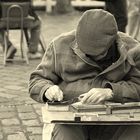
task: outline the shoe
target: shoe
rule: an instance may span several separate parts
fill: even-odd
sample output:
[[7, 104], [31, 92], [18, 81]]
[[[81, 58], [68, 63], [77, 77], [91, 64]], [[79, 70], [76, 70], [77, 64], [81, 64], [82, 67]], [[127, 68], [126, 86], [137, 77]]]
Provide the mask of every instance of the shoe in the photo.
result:
[[36, 53], [28, 53], [28, 58], [31, 59], [41, 59], [42, 58], [42, 54], [38, 52]]
[[8, 49], [6, 57], [8, 59], [13, 59], [17, 50], [13, 45], [10, 45], [10, 47]]
[[[14, 57], [17, 50], [13, 45], [11, 45], [8, 47], [7, 55], [6, 55], [6, 59], [9, 59], [9, 60], [6, 60], [6, 62], [8, 62], [8, 63], [12, 63], [12, 60]], [[10, 59], [11, 59], [11, 60]]]

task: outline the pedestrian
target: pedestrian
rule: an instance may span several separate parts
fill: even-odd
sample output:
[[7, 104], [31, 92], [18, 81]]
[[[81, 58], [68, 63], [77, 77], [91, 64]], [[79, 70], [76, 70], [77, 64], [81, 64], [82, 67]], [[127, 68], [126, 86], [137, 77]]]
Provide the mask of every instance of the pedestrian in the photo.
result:
[[[30, 3], [29, 8], [29, 16], [28, 14], [29, 20], [23, 23], [25, 24], [22, 26], [28, 26], [27, 28], [29, 29], [30, 33], [30, 38], [28, 44], [29, 51], [28, 54], [29, 59], [34, 59], [41, 58], [42, 56], [42, 54], [38, 52], [38, 48], [40, 35], [41, 26], [41, 22], [38, 17], [34, 11], [33, 7], [32, 2], [31, 0], [24, 0], [20, 1], [20, 2], [29, 2]], [[13, 59], [17, 50], [9, 39], [10, 38], [6, 38], [7, 42], [8, 49], [7, 54], [7, 59]], [[4, 44], [4, 35], [5, 29], [4, 29], [6, 25], [5, 21], [1, 20], [0, 23], [0, 42], [2, 45], [4, 50], [5, 47]], [[2, 17], [2, 7], [0, 7], [1, 9], [0, 17]], [[8, 2], [10, 3], [11, 1], [7, 0], [6, 1], [4, 0], [4, 2]], [[13, 0], [15, 1], [12, 1], [13, 2], [19, 2], [19, 1]]]
[[[83, 96], [80, 102], [83, 104], [104, 104], [105, 101], [120, 102], [120, 103], [140, 101], [140, 44], [132, 38], [126, 34], [118, 31], [117, 23], [113, 15], [105, 10], [99, 9], [92, 10], [87, 10], [81, 17], [75, 30], [68, 33], [65, 33], [56, 38], [52, 41], [47, 49], [41, 62], [35, 70], [31, 74], [29, 84], [29, 91], [31, 98], [41, 103], [45, 103], [49, 101], [58, 101], [68, 100], [72, 99], [76, 97]], [[76, 125], [56, 124], [53, 130], [52, 136], [52, 140], [91, 140], [96, 139], [101, 140], [135, 140], [140, 137], [140, 126], [124, 126], [116, 125], [112, 126], [96, 125]]]
[[135, 39], [139, 41], [140, 41], [140, 0], [129, 0], [128, 3], [129, 1], [128, 6], [128, 20], [127, 33]]

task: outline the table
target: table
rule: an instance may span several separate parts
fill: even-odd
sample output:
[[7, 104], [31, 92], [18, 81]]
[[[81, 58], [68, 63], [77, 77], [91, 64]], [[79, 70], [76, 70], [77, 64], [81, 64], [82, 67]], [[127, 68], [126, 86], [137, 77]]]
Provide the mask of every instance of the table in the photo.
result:
[[120, 103], [111, 103], [109, 102], [103, 105], [83, 105], [78, 102], [70, 105], [50, 105], [46, 104], [42, 109], [43, 122], [49, 124], [53, 123], [66, 124], [73, 124], [82, 125], [80, 124], [92, 125], [96, 124], [103, 125], [101, 124], [108, 125], [117, 125], [124, 124], [122, 125], [140, 124], [140, 102], [134, 102], [122, 104]]

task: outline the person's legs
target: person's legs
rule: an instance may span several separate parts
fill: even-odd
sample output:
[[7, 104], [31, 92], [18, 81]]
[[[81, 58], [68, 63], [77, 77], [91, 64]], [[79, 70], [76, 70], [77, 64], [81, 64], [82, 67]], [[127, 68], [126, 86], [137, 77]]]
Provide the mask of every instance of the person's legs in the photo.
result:
[[111, 139], [114, 140], [139, 140], [140, 138], [140, 127], [138, 124], [137, 126], [131, 125], [133, 126], [127, 125], [129, 126], [121, 126], [118, 130], [118, 132], [117, 130], [113, 138]]
[[[8, 51], [7, 49], [7, 56], [6, 54], [7, 59], [13, 59], [15, 54], [17, 50], [16, 49], [12, 44], [10, 40], [7, 38], [6, 39], [7, 45], [8, 49], [7, 47]], [[3, 48], [3, 51], [5, 49], [4, 36], [4, 30], [0, 30], [0, 42]]]
[[30, 29], [30, 38], [28, 43], [29, 47], [28, 45], [29, 49], [29, 58], [34, 58], [32, 59], [37, 58], [41, 58], [42, 55], [39, 53], [38, 52], [39, 39], [40, 39], [41, 22], [38, 20], [33, 21], [30, 25], [31, 26]]
[[88, 131], [90, 136], [90, 140], [112, 140], [112, 138], [114, 134], [118, 129], [119, 126], [115, 125], [91, 125], [93, 126], [88, 126]]
[[125, 29], [128, 21], [126, 20], [128, 20], [127, 13], [127, 1], [125, 0], [118, 0], [114, 1], [113, 0], [109, 1], [106, 1], [106, 5], [105, 7], [107, 11], [114, 15], [115, 18], [118, 26], [118, 30], [122, 32], [125, 32]]
[[57, 126], [56, 124], [52, 133], [52, 137], [51, 140], [88, 140], [87, 135], [86, 128], [84, 126], [78, 125], [61, 125], [57, 124]]

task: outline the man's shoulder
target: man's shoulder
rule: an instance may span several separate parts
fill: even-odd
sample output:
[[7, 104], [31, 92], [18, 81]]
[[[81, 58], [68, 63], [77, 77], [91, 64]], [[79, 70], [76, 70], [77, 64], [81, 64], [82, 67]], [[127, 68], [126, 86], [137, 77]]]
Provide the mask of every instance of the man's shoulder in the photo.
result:
[[139, 42], [127, 34], [126, 33], [118, 32], [118, 35], [123, 43], [125, 44], [128, 50], [134, 48], [138, 46], [140, 47], [140, 42]]
[[53, 42], [56, 43], [69, 43], [74, 41], [75, 39], [75, 30], [72, 30], [72, 31], [60, 34], [60, 35], [53, 39]]
[[136, 40], [134, 39], [130, 36], [124, 33], [119, 33], [119, 37], [120, 35], [122, 42], [123, 40], [123, 44], [125, 44], [125, 48], [126, 48], [128, 52], [127, 53], [127, 57], [130, 59], [128, 59], [130, 63], [131, 63], [140, 68], [140, 62], [139, 64], [140, 60], [140, 54], [139, 56], [140, 52], [140, 43]]
[[75, 41], [75, 31], [71, 31], [73, 32], [64, 33], [59, 36], [58, 36], [51, 41], [50, 46], [54, 52], [56, 56], [57, 54], [59, 57], [63, 57], [63, 60], [66, 55], [68, 56], [72, 56], [70, 55], [73, 54], [72, 48], [71, 47]]
[[118, 32], [118, 34], [123, 41], [130, 41], [135, 43], [139, 43], [139, 42], [126, 33], [120, 32]]

